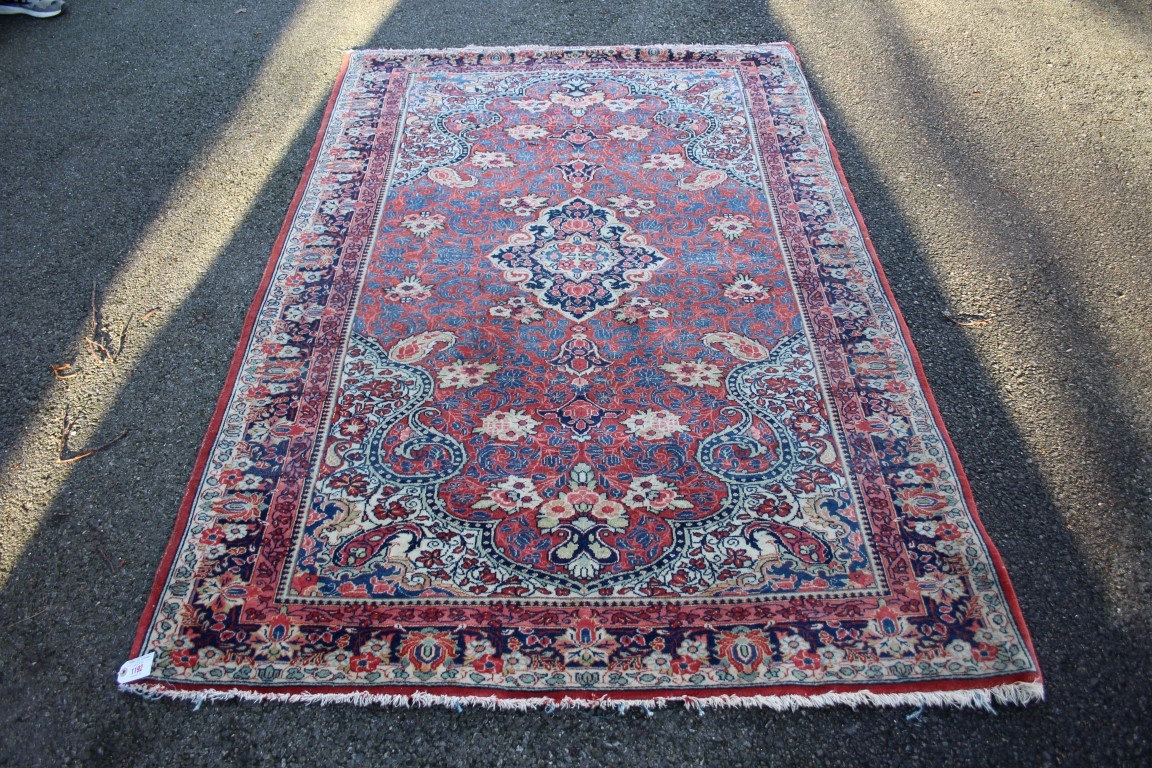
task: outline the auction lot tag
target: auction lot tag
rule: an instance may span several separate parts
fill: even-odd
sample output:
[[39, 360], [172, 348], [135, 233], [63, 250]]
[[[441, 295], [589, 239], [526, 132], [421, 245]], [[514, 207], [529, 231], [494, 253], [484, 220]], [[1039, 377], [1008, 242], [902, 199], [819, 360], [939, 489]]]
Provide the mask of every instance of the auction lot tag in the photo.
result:
[[126, 662], [121, 666], [118, 672], [117, 679], [119, 684], [129, 683], [146, 677], [151, 673], [155, 652], [149, 652], [149, 653]]

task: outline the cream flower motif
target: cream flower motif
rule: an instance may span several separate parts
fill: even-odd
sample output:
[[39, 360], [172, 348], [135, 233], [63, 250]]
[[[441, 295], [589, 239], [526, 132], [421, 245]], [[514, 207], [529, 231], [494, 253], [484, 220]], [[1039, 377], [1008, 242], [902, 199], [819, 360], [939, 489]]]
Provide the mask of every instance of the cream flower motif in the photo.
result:
[[399, 224], [410, 230], [415, 237], [424, 238], [436, 230], [444, 228], [445, 215], [423, 212], [407, 214]]
[[666, 410], [644, 410], [636, 413], [624, 420], [623, 423], [633, 435], [646, 440], [662, 440], [672, 436], [677, 432], [687, 431], [685, 427], [680, 423], [678, 415]]
[[613, 204], [621, 215], [633, 218], [638, 216], [653, 209], [656, 204], [654, 200], [646, 199], [637, 199], [627, 195], [621, 195], [607, 198], [608, 202]]
[[612, 637], [596, 620], [588, 616], [581, 616], [556, 640], [555, 648], [563, 654], [565, 662], [569, 664], [575, 663], [585, 666], [590, 666], [608, 661], [612, 653], [619, 645]]
[[499, 304], [489, 308], [489, 314], [495, 317], [508, 318], [519, 321], [524, 324], [528, 324], [543, 317], [542, 311], [538, 306], [531, 304], [523, 297], [512, 297], [503, 304]]
[[574, 506], [566, 501], [563, 495], [543, 503], [539, 510], [539, 525], [542, 530], [554, 528], [562, 522], [575, 517], [577, 513]]
[[536, 211], [548, 203], [548, 199], [534, 194], [530, 194], [523, 197], [502, 198], [499, 202], [499, 206], [507, 210], [512, 210], [515, 215], [523, 217], [529, 217], [535, 215]]
[[473, 151], [470, 162], [481, 169], [512, 167], [515, 165], [507, 153], [494, 151]]
[[476, 427], [475, 432], [485, 434], [497, 440], [511, 442], [534, 435], [536, 428], [541, 424], [523, 411], [512, 409], [506, 411], [498, 411], [488, 414], [483, 418], [481, 427]]
[[495, 647], [486, 639], [480, 638], [471, 640], [466, 643], [464, 656], [466, 662], [471, 662], [481, 657], [495, 653]]
[[736, 276], [732, 283], [723, 285], [725, 298], [749, 303], [769, 298], [771, 294], [768, 290], [755, 282], [749, 275], [743, 274]]
[[652, 155], [642, 164], [642, 168], [656, 170], [677, 170], [683, 168], [685, 164], [683, 156], [673, 153], [657, 153]]
[[518, 99], [511, 102], [521, 109], [534, 114], [542, 113], [548, 110], [552, 102], [545, 100], [523, 99]]
[[227, 541], [234, 541], [245, 538], [250, 534], [250, 530], [249, 526], [241, 523], [229, 523], [221, 526]]
[[624, 98], [620, 99], [608, 99], [603, 102], [604, 106], [611, 111], [620, 113], [630, 111], [644, 103], [644, 99], [629, 99]]
[[689, 638], [682, 641], [678, 651], [678, 655], [684, 657], [704, 661], [708, 660], [710, 654], [706, 641], [698, 638]]
[[646, 318], [656, 319], [669, 317], [669, 313], [667, 309], [655, 302], [643, 297], [634, 297], [625, 305], [615, 312], [615, 318], [633, 325], [640, 320]]
[[645, 668], [652, 672], [659, 674], [670, 674], [672, 670], [671, 666], [672, 662], [672, 657], [665, 653], [651, 653], [644, 660], [644, 664]]
[[722, 382], [722, 371], [718, 366], [702, 361], [686, 361], [664, 364], [661, 369], [671, 374], [673, 381], [681, 385], [707, 387], [720, 387]]
[[586, 516], [604, 523], [613, 529], [622, 530], [626, 528], [628, 523], [628, 514], [623, 505], [590, 488], [578, 487], [570, 491], [561, 493], [558, 497], [546, 502], [540, 507], [538, 524], [543, 531], [554, 528], [564, 521], [579, 516]]
[[436, 374], [442, 387], [468, 388], [485, 384], [490, 375], [500, 369], [497, 364], [487, 363], [478, 363], [466, 361], [457, 361], [441, 368]]
[[490, 487], [486, 495], [471, 506], [475, 509], [489, 509], [498, 508], [506, 512], [515, 512], [521, 509], [533, 509], [543, 503], [543, 499], [536, 491], [533, 481], [529, 478], [510, 476], [506, 480]]
[[391, 301], [405, 303], [427, 299], [431, 294], [431, 287], [423, 284], [414, 274], [405, 278], [399, 283], [389, 288], [386, 293], [386, 298]]
[[651, 130], [647, 128], [637, 125], [621, 125], [610, 131], [609, 135], [614, 138], [622, 140], [641, 140], [645, 138], [650, 134]]
[[633, 479], [623, 499], [624, 504], [632, 508], [642, 508], [658, 511], [666, 509], [689, 509], [693, 507], [692, 503], [679, 497], [678, 490], [675, 486], [662, 481], [654, 474]]
[[544, 128], [540, 126], [532, 124], [523, 124], [510, 127], [506, 129], [507, 134], [514, 139], [521, 140], [529, 140], [542, 138], [548, 135], [548, 131]]
[[708, 221], [711, 229], [731, 241], [741, 237], [747, 229], [752, 228], [752, 220], [748, 216], [741, 214], [724, 214], [710, 217]]

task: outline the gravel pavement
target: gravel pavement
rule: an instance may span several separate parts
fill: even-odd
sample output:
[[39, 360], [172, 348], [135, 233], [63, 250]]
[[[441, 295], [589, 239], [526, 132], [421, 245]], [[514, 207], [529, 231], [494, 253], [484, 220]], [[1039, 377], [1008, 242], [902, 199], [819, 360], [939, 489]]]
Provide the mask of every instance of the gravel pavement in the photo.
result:
[[[1152, 291], [1152, 12], [1146, 2], [826, 1], [438, 0], [76, 0], [58, 19], [0, 18], [0, 390], [0, 766], [815, 765], [1137, 765], [1152, 762], [1152, 331], [1145, 302]], [[1008, 564], [1047, 679], [1046, 704], [998, 712], [829, 709], [791, 713], [749, 710], [615, 714], [422, 710], [233, 703], [201, 707], [119, 694], [113, 675], [124, 658], [254, 290], [304, 163], [344, 48], [530, 44], [755, 43], [781, 39], [796, 45], [974, 488], [985, 524]], [[85, 345], [94, 285], [103, 320], [125, 343], [116, 360], [98, 365]], [[68, 447], [77, 451], [129, 435], [88, 459], [55, 462], [64, 415], [77, 419]], [[69, 363], [75, 376], [55, 380], [50, 366]]]

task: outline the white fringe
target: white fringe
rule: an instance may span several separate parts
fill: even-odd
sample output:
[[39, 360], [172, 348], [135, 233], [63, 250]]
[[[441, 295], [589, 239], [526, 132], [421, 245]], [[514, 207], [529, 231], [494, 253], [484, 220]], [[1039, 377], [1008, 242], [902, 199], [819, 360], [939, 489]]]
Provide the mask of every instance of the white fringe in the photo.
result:
[[204, 703], [229, 700], [302, 702], [324, 706], [331, 704], [378, 705], [404, 707], [444, 706], [460, 711], [464, 705], [493, 710], [527, 711], [542, 708], [549, 712], [558, 709], [615, 709], [622, 713], [630, 709], [643, 709], [650, 713], [671, 703], [678, 703], [702, 713], [705, 708], [766, 708], [778, 711], [794, 711], [801, 708], [845, 705], [854, 709], [860, 705], [894, 707], [898, 706], [976, 708], [995, 714], [994, 705], [1025, 705], [1042, 702], [1045, 694], [1042, 682], [1018, 682], [988, 688], [952, 691], [889, 694], [870, 691], [834, 692], [812, 695], [765, 695], [745, 696], [736, 694], [696, 697], [681, 696], [640, 699], [614, 699], [607, 696], [591, 699], [565, 697], [559, 700], [548, 697], [505, 698], [498, 696], [453, 696], [420, 691], [410, 694], [394, 694], [364, 690], [344, 693], [288, 693], [237, 689], [184, 690], [148, 683], [121, 684], [120, 690], [141, 695], [150, 699], [168, 698], [195, 702], [197, 709]]
[[529, 51], [554, 52], [571, 52], [637, 50], [664, 50], [672, 52], [708, 51], [731, 52], [740, 52], [777, 47], [786, 47], [790, 45], [783, 41], [769, 43], [747, 44], [615, 44], [572, 46], [527, 45], [507, 46], [486, 46], [470, 45], [462, 47], [400, 49], [347, 49], [342, 53], [357, 54], [417, 55], [486, 53], [517, 53]]

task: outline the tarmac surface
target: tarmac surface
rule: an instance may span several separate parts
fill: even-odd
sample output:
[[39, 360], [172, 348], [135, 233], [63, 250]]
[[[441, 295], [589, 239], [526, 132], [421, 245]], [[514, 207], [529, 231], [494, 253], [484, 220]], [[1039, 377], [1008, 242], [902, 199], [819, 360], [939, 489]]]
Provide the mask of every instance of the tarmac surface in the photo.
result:
[[[0, 17], [0, 470], [0, 766], [812, 765], [1137, 765], [1152, 762], [1152, 331], [1146, 301], [1152, 290], [1152, 12], [1145, 2], [839, 1], [496, 0], [471, 4], [426, 0], [74, 0], [65, 15], [51, 20]], [[201, 707], [120, 694], [113, 675], [125, 657], [249, 303], [304, 164], [345, 48], [532, 44], [751, 43], [792, 41], [801, 57], [972, 484], [985, 524], [1008, 564], [1046, 676], [1047, 703], [990, 714], [978, 711], [836, 708], [814, 711], [713, 710], [701, 716], [677, 706], [653, 713], [527, 712], [232, 703]], [[86, 345], [93, 286], [115, 348], [130, 319], [117, 360], [98, 364]], [[127, 437], [86, 459], [56, 462], [65, 414], [76, 419], [68, 450], [98, 447], [128, 429]], [[70, 363], [75, 376], [56, 380], [50, 366]]]

